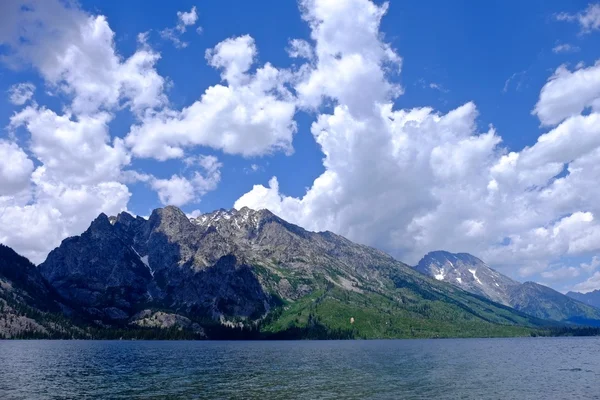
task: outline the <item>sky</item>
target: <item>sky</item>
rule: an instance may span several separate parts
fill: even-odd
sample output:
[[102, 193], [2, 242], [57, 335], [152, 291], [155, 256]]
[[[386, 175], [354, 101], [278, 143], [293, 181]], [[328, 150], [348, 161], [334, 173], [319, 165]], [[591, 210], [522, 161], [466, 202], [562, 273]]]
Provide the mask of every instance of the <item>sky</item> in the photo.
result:
[[132, 1], [5, 0], [0, 3], [0, 221], [0, 240], [39, 264], [66, 237], [80, 234], [101, 211], [111, 216], [123, 211], [146, 217], [154, 209], [171, 203], [192, 216], [222, 208], [265, 208], [311, 231], [329, 230], [383, 250], [411, 265], [429, 251], [470, 252], [513, 279], [543, 283], [563, 292], [600, 290], [600, 52], [600, 4], [584, 1], [534, 0], [526, 1], [426, 0], [422, 1], [318, 0], [248, 2], [239, 0]]

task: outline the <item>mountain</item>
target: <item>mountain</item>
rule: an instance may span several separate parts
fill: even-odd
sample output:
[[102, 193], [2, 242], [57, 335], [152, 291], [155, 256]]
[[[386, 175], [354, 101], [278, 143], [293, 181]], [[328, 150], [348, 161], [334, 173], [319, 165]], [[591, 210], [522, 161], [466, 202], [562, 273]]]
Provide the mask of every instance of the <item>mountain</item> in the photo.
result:
[[41, 275], [36, 267], [25, 258], [19, 255], [10, 248], [0, 244], [0, 338], [69, 338], [82, 336], [83, 332], [70, 323], [61, 313], [69, 310], [58, 302], [56, 294]]
[[547, 323], [423, 275], [377, 249], [357, 244], [330, 232], [310, 232], [283, 220], [267, 210], [220, 210], [191, 219], [175, 206], [154, 210], [148, 220], [125, 213], [111, 217], [101, 214], [82, 235], [65, 239], [38, 268], [41, 274], [65, 302], [81, 311], [95, 324], [111, 327], [167, 327], [192, 330], [210, 338], [232, 335], [236, 337], [302, 338], [498, 336], [527, 334]]
[[441, 281], [447, 282], [472, 293], [477, 294], [520, 311], [539, 318], [558, 321], [600, 326], [600, 310], [596, 309], [562, 294], [548, 287], [532, 282], [519, 283], [495, 271], [478, 258], [466, 253], [455, 254], [444, 251], [435, 251], [429, 253], [415, 266], [415, 270]]
[[417, 271], [441, 281], [449, 282], [465, 290], [485, 297], [502, 304], [510, 306], [511, 292], [521, 284], [501, 274], [487, 266], [483, 261], [467, 253], [461, 253], [455, 254], [443, 251], [435, 251], [427, 254], [419, 263], [415, 268]]
[[582, 293], [570, 291], [565, 294], [568, 296], [583, 303], [584, 303], [596, 308], [600, 308], [600, 290], [596, 290], [586, 293]]

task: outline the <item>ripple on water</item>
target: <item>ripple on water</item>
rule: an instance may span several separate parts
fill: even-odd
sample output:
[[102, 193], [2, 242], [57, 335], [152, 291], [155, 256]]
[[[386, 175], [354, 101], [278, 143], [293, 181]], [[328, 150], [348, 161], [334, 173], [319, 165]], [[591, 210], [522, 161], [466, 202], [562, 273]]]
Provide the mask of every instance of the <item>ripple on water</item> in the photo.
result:
[[0, 341], [0, 398], [19, 399], [109, 398], [234, 399], [420, 399], [443, 398], [478, 399], [487, 398], [552, 399], [587, 399], [600, 398], [600, 385], [596, 384], [600, 371], [596, 356], [600, 347], [600, 338], [522, 338], [517, 339], [398, 340], [386, 341], [216, 342], [73, 341]]

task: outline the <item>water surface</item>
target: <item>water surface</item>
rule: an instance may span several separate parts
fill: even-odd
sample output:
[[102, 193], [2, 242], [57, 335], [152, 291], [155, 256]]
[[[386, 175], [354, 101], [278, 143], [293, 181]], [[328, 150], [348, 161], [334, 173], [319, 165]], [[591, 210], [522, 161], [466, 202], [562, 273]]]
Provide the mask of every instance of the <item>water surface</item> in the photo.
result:
[[600, 338], [521, 338], [517, 339], [468, 339], [446, 340], [231, 342], [87, 341], [0, 341], [0, 399], [122, 399], [126, 398], [219, 399], [426, 399], [438, 398], [459, 399], [600, 399]]

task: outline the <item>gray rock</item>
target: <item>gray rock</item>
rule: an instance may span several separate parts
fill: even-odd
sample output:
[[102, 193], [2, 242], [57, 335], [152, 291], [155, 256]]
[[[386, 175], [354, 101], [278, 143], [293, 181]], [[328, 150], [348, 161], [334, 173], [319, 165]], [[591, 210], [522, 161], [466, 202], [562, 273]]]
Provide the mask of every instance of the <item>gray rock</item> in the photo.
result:
[[[101, 214], [81, 236], [65, 239], [59, 247], [51, 252], [44, 263], [38, 266], [42, 276], [53, 286], [63, 299], [83, 307], [103, 309], [116, 308], [129, 315], [133, 313], [135, 304], [142, 303], [148, 300], [147, 287], [152, 279], [152, 275], [135, 250], [119, 236], [115, 228], [118, 222], [112, 225], [106, 215]], [[116, 316], [121, 313], [108, 312], [107, 317]]]

